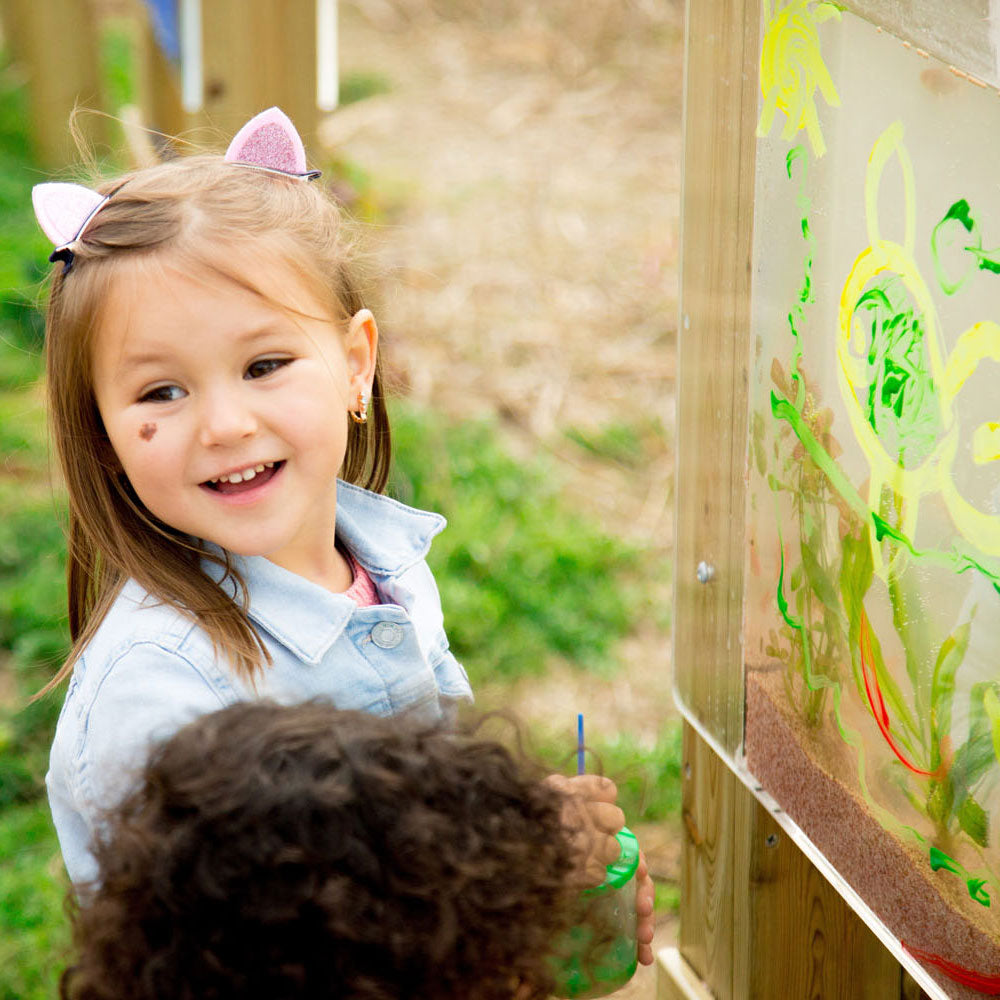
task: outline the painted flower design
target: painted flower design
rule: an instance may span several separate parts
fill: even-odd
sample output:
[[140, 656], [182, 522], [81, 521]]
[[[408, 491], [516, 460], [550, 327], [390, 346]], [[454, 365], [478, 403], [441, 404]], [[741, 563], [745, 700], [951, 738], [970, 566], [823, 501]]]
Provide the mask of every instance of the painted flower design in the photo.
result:
[[826, 148], [819, 122], [815, 96], [818, 88], [828, 106], [839, 106], [840, 98], [822, 58], [818, 29], [818, 25], [832, 18], [840, 19], [840, 11], [833, 3], [810, 0], [776, 0], [772, 13], [770, 0], [764, 1], [765, 34], [761, 53], [760, 76], [763, 104], [756, 135], [763, 137], [770, 133], [777, 110], [781, 111], [787, 116], [781, 139], [791, 141], [799, 130], [806, 129], [814, 155], [822, 157]]

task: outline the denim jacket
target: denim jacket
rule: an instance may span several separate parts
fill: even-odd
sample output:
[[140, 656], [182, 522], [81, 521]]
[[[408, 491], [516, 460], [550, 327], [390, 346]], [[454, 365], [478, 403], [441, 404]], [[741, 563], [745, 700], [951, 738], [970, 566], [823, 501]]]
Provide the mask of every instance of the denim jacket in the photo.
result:
[[[250, 594], [249, 614], [274, 662], [253, 685], [236, 675], [215, 654], [206, 632], [176, 608], [155, 601], [134, 580], [126, 583], [89, 645], [76, 662], [54, 737], [46, 781], [52, 815], [70, 878], [77, 883], [97, 874], [89, 846], [103, 812], [121, 798], [144, 763], [149, 743], [166, 738], [195, 717], [239, 701], [265, 697], [289, 704], [311, 698], [328, 698], [338, 706], [387, 715], [405, 710], [435, 719], [472, 695], [465, 672], [449, 651], [437, 587], [425, 559], [432, 539], [446, 524], [441, 516], [411, 508], [341, 481], [338, 485], [337, 535], [371, 576], [385, 604], [359, 609], [349, 597], [331, 592], [260, 557], [234, 558]], [[219, 577], [221, 572], [206, 562], [206, 569]]]

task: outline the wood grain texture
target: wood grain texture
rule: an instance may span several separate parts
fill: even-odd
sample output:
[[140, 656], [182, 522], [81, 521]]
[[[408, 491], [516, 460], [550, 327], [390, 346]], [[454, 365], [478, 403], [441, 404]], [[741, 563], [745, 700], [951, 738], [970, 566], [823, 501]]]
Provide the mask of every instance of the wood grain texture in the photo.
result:
[[214, 0], [204, 4], [202, 12], [204, 59], [204, 117], [228, 137], [256, 113], [273, 105], [279, 106], [294, 122], [308, 150], [313, 142], [319, 115], [316, 105], [316, 25], [315, 0]]
[[[742, 737], [743, 667], [741, 637], [745, 543], [750, 294], [755, 136], [758, 94], [759, 0], [688, 0], [685, 57], [685, 132], [682, 225], [678, 410], [678, 465], [675, 591], [676, 606], [674, 652], [676, 686], [681, 699], [728, 751], [735, 751]], [[695, 567], [704, 560], [716, 570], [711, 583], [698, 583]]]
[[831, 1000], [880, 1000], [902, 996], [902, 971], [897, 962], [765, 810], [755, 801], [755, 824], [750, 846], [748, 888], [749, 918], [756, 945], [750, 954], [747, 997], [795, 997]]
[[148, 6], [141, 0], [130, 0], [125, 6], [131, 20], [136, 64], [136, 96], [144, 127], [167, 136], [179, 135], [194, 122], [188, 119], [181, 105], [179, 73], [158, 44]]
[[[740, 781], [689, 725], [684, 725], [682, 822], [683, 826], [681, 916], [678, 948], [692, 973], [717, 1000], [908, 1000], [913, 994], [904, 992], [904, 975], [898, 963]], [[683, 997], [670, 971], [661, 965], [659, 975], [666, 998]]]
[[736, 821], [733, 811], [738, 804], [737, 781], [726, 765], [689, 725], [684, 723], [682, 749], [682, 804], [681, 903], [678, 945], [684, 959], [719, 1000], [732, 996], [731, 984], [737, 959], [734, 946], [734, 919], [733, 896], [735, 871]]
[[702, 981], [686, 962], [676, 948], [666, 948], [657, 954], [657, 985], [656, 1000], [714, 1000]]
[[[79, 154], [69, 128], [70, 116], [76, 106], [92, 109], [103, 109], [98, 60], [98, 44], [90, 6], [81, 0], [4, 0], [0, 6], [5, 36], [16, 61], [26, 77], [35, 150], [41, 165], [50, 170], [78, 162]], [[87, 143], [96, 146], [106, 143], [109, 135], [105, 120], [98, 115], [79, 116], [76, 124]]]

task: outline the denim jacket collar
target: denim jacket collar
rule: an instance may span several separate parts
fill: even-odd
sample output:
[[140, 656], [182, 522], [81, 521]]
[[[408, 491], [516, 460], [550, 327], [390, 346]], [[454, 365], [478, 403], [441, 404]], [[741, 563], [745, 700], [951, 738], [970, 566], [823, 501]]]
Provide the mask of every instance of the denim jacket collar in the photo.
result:
[[439, 514], [410, 507], [393, 499], [338, 480], [336, 533], [365, 569], [377, 576], [396, 576], [425, 559], [433, 538], [446, 527], [446, 520]]
[[[351, 599], [342, 594], [336, 594], [259, 556], [231, 556], [234, 566], [246, 583], [249, 591], [249, 617], [302, 660], [316, 665], [340, 636], [357, 607]], [[433, 539], [446, 525], [445, 519], [437, 514], [409, 507], [395, 500], [338, 480], [336, 533], [359, 562], [376, 580], [397, 576], [425, 558]], [[207, 560], [202, 563], [205, 571], [236, 598], [232, 581], [223, 581], [223, 568]]]

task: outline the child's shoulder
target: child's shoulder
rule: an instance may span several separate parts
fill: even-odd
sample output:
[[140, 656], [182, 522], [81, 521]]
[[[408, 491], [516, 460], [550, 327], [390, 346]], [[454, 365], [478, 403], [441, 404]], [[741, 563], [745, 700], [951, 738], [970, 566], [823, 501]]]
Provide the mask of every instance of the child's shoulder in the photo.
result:
[[141, 737], [148, 728], [178, 715], [185, 718], [220, 707], [236, 698], [231, 679], [218, 661], [210, 639], [197, 624], [180, 610], [149, 595], [136, 581], [126, 582], [93, 636], [75, 662], [55, 738], [74, 747], [77, 755], [95, 732], [115, 733], [115, 740], [132, 729]]
[[151, 595], [134, 579], [124, 584], [77, 661], [74, 671], [74, 685], [92, 689], [93, 693], [106, 684], [112, 672], [134, 672], [140, 663], [148, 665], [150, 661], [155, 661], [168, 669], [172, 666], [179, 671], [192, 670], [199, 674], [214, 673], [215, 653], [210, 638], [192, 617], [180, 609]]
[[151, 595], [136, 581], [131, 579], [125, 582], [98, 628], [90, 646], [100, 643], [115, 646], [123, 643], [148, 641], [161, 642], [168, 647], [178, 649], [198, 643], [199, 635], [207, 639], [193, 618], [177, 607]]

